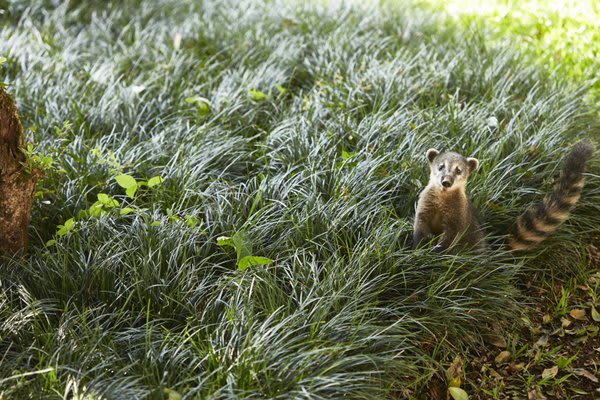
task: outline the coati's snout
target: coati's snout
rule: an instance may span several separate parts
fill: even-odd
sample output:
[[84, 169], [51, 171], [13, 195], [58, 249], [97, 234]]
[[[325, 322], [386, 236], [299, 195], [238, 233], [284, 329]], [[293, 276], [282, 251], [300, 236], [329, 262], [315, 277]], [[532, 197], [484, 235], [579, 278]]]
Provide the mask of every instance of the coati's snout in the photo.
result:
[[452, 178], [448, 176], [443, 176], [441, 182], [442, 187], [447, 188], [447, 189], [451, 187], [453, 183], [453, 179]]

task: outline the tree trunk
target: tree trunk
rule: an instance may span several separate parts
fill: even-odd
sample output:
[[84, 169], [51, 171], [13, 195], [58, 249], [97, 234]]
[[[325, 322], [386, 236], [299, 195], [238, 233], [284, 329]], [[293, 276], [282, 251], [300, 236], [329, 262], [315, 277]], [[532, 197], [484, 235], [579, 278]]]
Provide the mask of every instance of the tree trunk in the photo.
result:
[[24, 141], [23, 129], [14, 103], [1, 85], [0, 88], [0, 254], [11, 254], [23, 249], [27, 246], [27, 230], [29, 225], [31, 205], [35, 189], [35, 184], [39, 176], [38, 172], [27, 173], [21, 163], [25, 161], [25, 156], [21, 151]]

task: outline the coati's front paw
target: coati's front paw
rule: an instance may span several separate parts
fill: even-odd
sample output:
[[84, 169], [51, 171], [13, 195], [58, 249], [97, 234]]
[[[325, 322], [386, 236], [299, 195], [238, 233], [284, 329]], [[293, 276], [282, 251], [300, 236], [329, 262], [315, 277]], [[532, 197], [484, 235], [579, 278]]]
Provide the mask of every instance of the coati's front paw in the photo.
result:
[[415, 250], [426, 246], [432, 239], [432, 235], [424, 234], [419, 232], [415, 232], [413, 236], [412, 249]]

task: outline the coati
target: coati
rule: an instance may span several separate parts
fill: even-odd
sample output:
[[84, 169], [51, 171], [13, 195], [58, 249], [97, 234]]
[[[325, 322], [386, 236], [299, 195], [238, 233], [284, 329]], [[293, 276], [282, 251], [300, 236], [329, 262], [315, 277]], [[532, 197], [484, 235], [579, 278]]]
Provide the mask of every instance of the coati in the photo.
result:
[[[469, 248], [481, 251], [487, 246], [483, 229], [477, 212], [466, 193], [465, 187], [469, 176], [478, 168], [479, 162], [476, 158], [466, 157], [454, 152], [440, 152], [435, 149], [430, 149], [425, 153], [430, 167], [430, 179], [428, 184], [419, 196], [414, 223], [413, 249], [439, 235], [435, 248], [436, 252], [450, 249], [454, 251]], [[564, 160], [558, 181], [543, 202], [523, 213], [517, 220], [514, 231], [508, 242], [508, 249], [515, 251], [529, 249], [543, 240], [568, 218], [569, 213], [579, 199], [584, 183], [583, 174], [586, 162], [592, 155], [594, 148], [591, 142], [583, 141], [576, 144]]]

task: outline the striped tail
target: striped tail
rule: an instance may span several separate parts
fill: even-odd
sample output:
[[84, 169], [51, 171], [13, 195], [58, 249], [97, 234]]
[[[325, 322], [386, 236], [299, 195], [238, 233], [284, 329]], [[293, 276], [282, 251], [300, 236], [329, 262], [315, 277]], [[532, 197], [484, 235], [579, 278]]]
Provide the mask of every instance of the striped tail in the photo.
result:
[[516, 226], [508, 244], [509, 249], [514, 251], [525, 250], [537, 245], [558, 228], [568, 217], [570, 212], [579, 199], [584, 185], [584, 178], [583, 174], [586, 162], [590, 159], [594, 151], [594, 147], [590, 141], [582, 141], [575, 145], [564, 161], [558, 182], [554, 186], [552, 192], [547, 195], [542, 203], [528, 210], [517, 219]]

